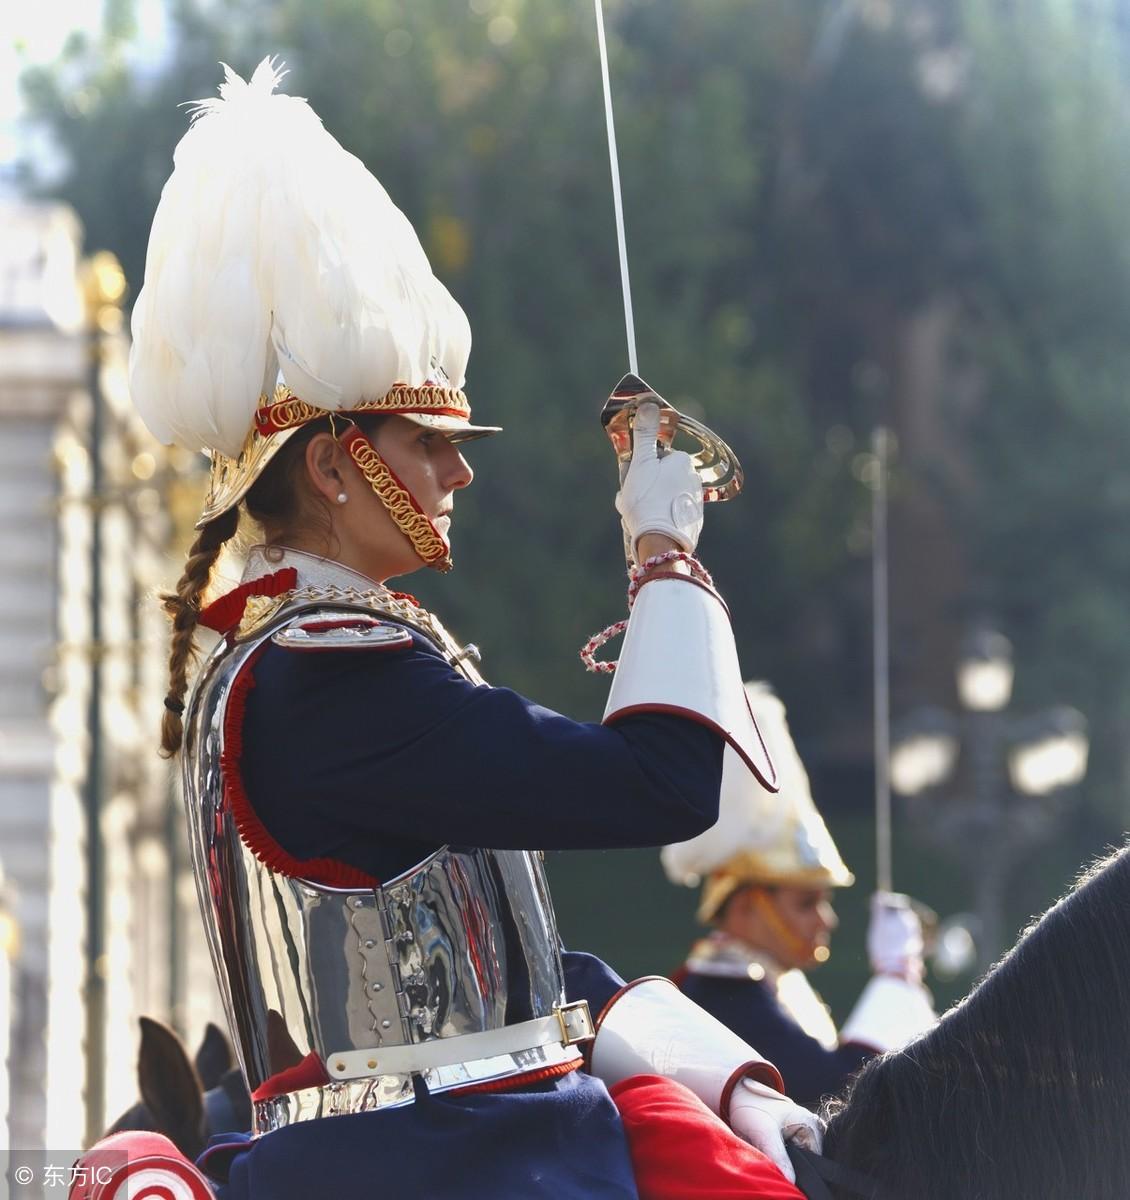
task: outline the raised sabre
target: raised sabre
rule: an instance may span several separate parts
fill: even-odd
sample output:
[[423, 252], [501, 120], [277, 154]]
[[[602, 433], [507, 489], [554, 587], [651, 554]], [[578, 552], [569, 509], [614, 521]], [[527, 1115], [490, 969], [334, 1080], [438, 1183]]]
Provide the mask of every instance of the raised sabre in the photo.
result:
[[677, 435], [684, 435], [697, 445], [692, 461], [703, 482], [704, 501], [725, 501], [740, 492], [745, 476], [736, 456], [726, 443], [705, 425], [681, 413], [640, 377], [638, 369], [617, 147], [616, 141], [602, 0], [594, 0], [618, 247], [629, 364], [629, 369], [613, 390], [600, 413], [601, 422], [613, 445], [623, 477], [632, 453], [631, 427], [635, 411], [644, 400], [655, 403], [660, 409], [658, 451], [661, 455], [671, 450]]

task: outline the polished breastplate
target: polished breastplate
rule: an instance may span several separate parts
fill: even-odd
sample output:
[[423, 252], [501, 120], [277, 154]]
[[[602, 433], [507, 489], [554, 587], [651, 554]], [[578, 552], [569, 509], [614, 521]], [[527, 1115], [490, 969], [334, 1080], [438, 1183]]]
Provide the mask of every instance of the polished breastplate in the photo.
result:
[[[230, 1025], [253, 1098], [257, 1134], [302, 1120], [410, 1103], [421, 1083], [434, 1093], [535, 1072], [557, 1073], [580, 1061], [575, 1043], [592, 1035], [587, 1006], [565, 1004], [563, 974], [553, 909], [538, 853], [446, 846], [396, 879], [374, 888], [336, 888], [283, 874], [256, 858], [238, 831], [221, 769], [225, 710], [240, 670], [259, 646], [303, 611], [320, 611], [309, 595], [282, 606], [246, 640], [218, 647], [204, 667], [186, 717], [184, 784], [193, 865], [213, 961]], [[451, 662], [463, 657], [456, 647], [427, 630]], [[372, 605], [345, 605], [334, 596], [333, 611]]]

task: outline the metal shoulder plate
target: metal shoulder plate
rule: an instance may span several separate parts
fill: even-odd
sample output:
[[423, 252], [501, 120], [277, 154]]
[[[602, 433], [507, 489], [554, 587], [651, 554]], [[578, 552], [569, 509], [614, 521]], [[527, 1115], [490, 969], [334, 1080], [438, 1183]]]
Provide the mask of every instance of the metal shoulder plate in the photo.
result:
[[406, 649], [412, 645], [412, 638], [407, 628], [359, 610], [322, 610], [298, 615], [271, 635], [274, 644], [289, 650], [304, 653], [340, 650], [353, 651], [390, 652]]
[[[484, 681], [477, 668], [479, 653], [476, 645], [458, 643], [434, 615], [410, 601], [381, 589], [366, 591], [330, 586], [309, 586], [274, 597], [251, 597], [235, 638], [237, 643], [256, 644], [270, 636], [278, 644], [294, 649], [362, 648], [369, 647], [390, 650], [405, 648], [410, 641], [393, 642], [390, 630], [415, 630], [437, 647], [446, 659], [472, 683], [481, 685]], [[277, 635], [299, 624], [315, 624], [331, 620], [346, 622], [341, 631], [306, 629], [307, 636], [280, 641]], [[358, 618], [366, 617], [385, 630], [362, 629]], [[324, 636], [331, 638], [330, 645], [314, 644], [307, 638], [320, 639]]]

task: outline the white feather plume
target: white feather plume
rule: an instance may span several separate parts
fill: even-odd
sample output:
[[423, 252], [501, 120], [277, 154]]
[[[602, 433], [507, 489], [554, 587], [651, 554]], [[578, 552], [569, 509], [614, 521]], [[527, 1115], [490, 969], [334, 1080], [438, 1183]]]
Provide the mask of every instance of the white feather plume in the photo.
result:
[[463, 385], [471, 334], [463, 311], [434, 275], [414, 230], [377, 180], [327, 132], [305, 100], [275, 92], [285, 72], [277, 60], [263, 59], [247, 83], [226, 65], [219, 96], [190, 104], [191, 125], [174, 152], [174, 170], [164, 187], [150, 234], [144, 282], [133, 311], [130, 386], [133, 399], [148, 428], [163, 442], [236, 456], [246, 439], [260, 395], [272, 391], [279, 372], [294, 394], [319, 407], [342, 410], [383, 395], [396, 383], [423, 384], [438, 364], [457, 388]]

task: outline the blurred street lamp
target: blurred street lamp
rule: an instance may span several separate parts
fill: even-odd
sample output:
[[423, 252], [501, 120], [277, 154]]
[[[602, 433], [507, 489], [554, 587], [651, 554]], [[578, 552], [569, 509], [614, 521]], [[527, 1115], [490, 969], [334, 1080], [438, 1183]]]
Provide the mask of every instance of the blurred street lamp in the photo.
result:
[[[892, 746], [890, 765], [893, 789], [908, 798], [910, 812], [929, 840], [956, 857], [973, 876], [976, 920], [980, 927], [979, 966], [986, 969], [1004, 948], [1004, 896], [1009, 877], [1038, 844], [1051, 838], [1064, 815], [1063, 793], [1081, 783], [1087, 768], [1088, 744], [1085, 718], [1075, 710], [1060, 706], [1029, 717], [1012, 718], [1005, 711], [1011, 698], [1014, 670], [1011, 645], [1001, 633], [980, 628], [964, 639], [956, 672], [961, 711], [957, 716], [937, 708], [924, 708], [908, 716]], [[957, 782], [955, 794], [935, 804], [935, 791], [949, 782]]]
[[923, 708], [905, 725], [903, 734], [893, 742], [890, 759], [891, 780], [894, 790], [904, 795], [916, 795], [939, 784], [949, 777], [958, 756], [958, 741], [955, 724], [949, 714], [934, 708]]
[[958, 695], [964, 707], [975, 712], [995, 712], [1006, 707], [1011, 697], [1014, 674], [1011, 643], [1002, 635], [991, 630], [977, 629], [964, 639], [956, 671]]

